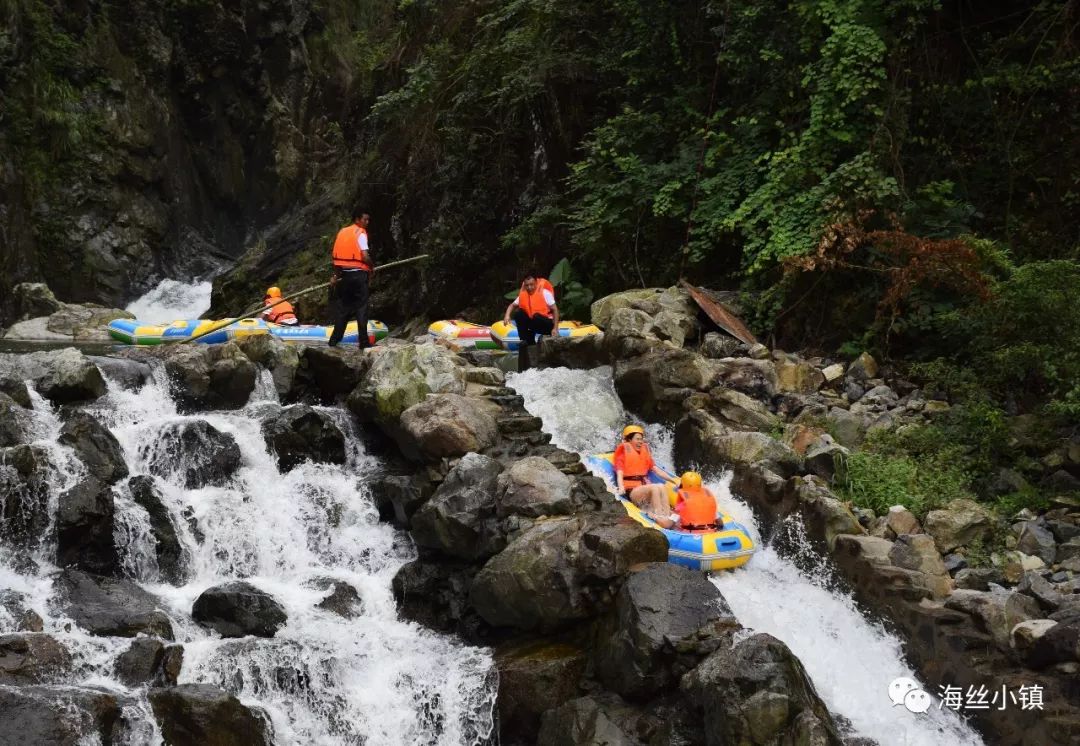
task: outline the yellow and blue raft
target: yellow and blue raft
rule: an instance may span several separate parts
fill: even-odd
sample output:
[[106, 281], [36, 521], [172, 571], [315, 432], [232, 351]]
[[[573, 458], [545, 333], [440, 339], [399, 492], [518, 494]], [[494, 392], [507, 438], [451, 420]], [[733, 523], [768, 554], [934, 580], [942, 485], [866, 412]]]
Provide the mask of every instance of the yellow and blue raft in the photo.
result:
[[[746, 528], [731, 516], [721, 510], [718, 515], [722, 522], [721, 530], [706, 532], [692, 532], [662, 528], [650, 519], [635, 505], [620, 496], [616, 496], [631, 519], [645, 526], [660, 531], [668, 541], [669, 549], [668, 562], [697, 570], [710, 571], [733, 569], [746, 564], [757, 549]], [[587, 464], [613, 486], [616, 482], [612, 453], [592, 455], [587, 460]], [[667, 481], [654, 472], [649, 474], [649, 483], [663, 484]], [[669, 499], [674, 504], [674, 491], [670, 490]]]
[[[327, 342], [334, 327], [322, 325], [283, 325], [273, 324], [260, 319], [246, 319], [229, 323], [230, 320], [179, 320], [166, 324], [149, 324], [133, 319], [117, 319], [108, 324], [108, 332], [113, 339], [124, 344], [137, 345], [155, 345], [170, 342], [179, 342], [213, 329], [217, 330], [196, 340], [198, 344], [217, 344], [250, 336], [271, 334], [286, 342], [311, 343]], [[367, 324], [368, 337], [371, 344], [387, 336], [388, 328], [383, 322], [371, 320]], [[348, 324], [342, 343], [355, 345], [358, 341], [357, 325], [354, 320]]]
[[[520, 346], [520, 339], [516, 325], [512, 320], [508, 325], [501, 320], [489, 327], [492, 340], [500, 347], [509, 351], [517, 351]], [[594, 325], [575, 321], [562, 321], [559, 325], [559, 337], [581, 337], [600, 333], [600, 328]]]

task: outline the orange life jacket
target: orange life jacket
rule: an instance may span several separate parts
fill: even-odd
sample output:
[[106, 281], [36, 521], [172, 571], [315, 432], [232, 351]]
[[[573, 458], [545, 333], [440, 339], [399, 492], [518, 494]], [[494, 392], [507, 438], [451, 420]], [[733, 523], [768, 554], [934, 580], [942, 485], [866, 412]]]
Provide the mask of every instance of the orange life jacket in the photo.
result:
[[534, 292], [530, 294], [525, 291], [524, 286], [521, 289], [517, 301], [518, 306], [530, 317], [536, 315], [540, 315], [549, 318], [553, 316], [552, 312], [543, 298], [543, 292], [546, 288], [554, 298], [554, 288], [546, 278], [539, 278], [537, 281], [537, 286]]
[[[294, 308], [290, 302], [285, 301], [275, 305], [264, 313], [264, 317], [268, 322], [280, 324], [292, 320], [298, 320]], [[264, 299], [264, 305], [269, 306], [274, 303], [274, 299], [268, 297]]]
[[366, 235], [366, 230], [358, 225], [351, 224], [342, 228], [338, 233], [335, 240], [332, 253], [333, 265], [344, 269], [361, 269], [370, 272], [372, 268], [364, 261], [359, 244], [359, 238], [361, 234]]
[[634, 486], [645, 483], [654, 463], [647, 445], [643, 445], [639, 452], [630, 443], [623, 443], [618, 446], [616, 457], [621, 450], [621, 464], [625, 482], [634, 482]]
[[698, 488], [694, 489], [678, 489], [679, 502], [675, 505], [675, 511], [679, 514], [681, 526], [686, 529], [691, 530], [715, 527], [717, 519], [717, 504], [714, 496], [706, 488]]

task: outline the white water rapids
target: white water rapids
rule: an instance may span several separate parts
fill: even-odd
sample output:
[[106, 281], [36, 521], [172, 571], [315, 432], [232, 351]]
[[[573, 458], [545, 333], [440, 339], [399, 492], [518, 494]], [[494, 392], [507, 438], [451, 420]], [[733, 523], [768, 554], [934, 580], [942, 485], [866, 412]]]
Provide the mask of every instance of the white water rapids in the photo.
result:
[[[123, 548], [123, 565], [135, 581], [159, 598], [185, 651], [180, 682], [212, 683], [237, 695], [243, 703], [259, 707], [271, 717], [276, 744], [433, 744], [452, 746], [493, 742], [496, 677], [490, 653], [399, 619], [390, 588], [392, 576], [415, 555], [408, 535], [380, 521], [369, 488], [381, 465], [364, 451], [346, 412], [325, 408], [348, 436], [347, 464], [341, 466], [306, 463], [282, 474], [261, 433], [261, 417], [280, 408], [269, 381], [263, 380], [245, 410], [179, 415], [162, 377], [134, 393], [109, 382], [109, 393], [91, 409], [117, 436], [132, 475], [149, 473], [148, 464], [165, 442], [161, 433], [176, 423], [199, 418], [236, 438], [243, 465], [227, 486], [186, 489], [180, 478], [154, 478], [182, 544], [189, 582], [176, 588], [160, 579], [146, 511], [118, 489], [116, 537]], [[127, 688], [114, 677], [113, 662], [132, 640], [89, 635], [51, 609], [54, 546], [46, 544], [35, 555], [36, 571], [9, 554], [0, 555], [0, 588], [24, 593], [51, 633], [73, 652], [75, 670], [64, 683], [103, 687], [130, 701], [123, 714], [131, 724], [125, 744], [159, 744], [161, 739], [143, 690]], [[270, 593], [285, 608], [289, 619], [273, 638], [223, 639], [192, 621], [192, 601], [208, 587], [240, 578]], [[55, 441], [62, 423], [45, 400], [35, 396], [36, 444], [48, 449], [57, 468], [50, 478], [51, 515], [60, 492], [80, 477], [82, 468], [70, 450]], [[327, 578], [346, 582], [358, 590], [363, 606], [358, 618], [346, 619], [316, 606], [328, 593], [315, 585]], [[15, 631], [17, 622], [0, 607], [0, 635]], [[184, 514], [194, 517], [203, 538], [197, 539]]]
[[[954, 746], [982, 744], [980, 737], [951, 710], [933, 707], [926, 714], [915, 714], [889, 701], [888, 686], [897, 677], [919, 678], [903, 660], [901, 642], [878, 624], [867, 621], [852, 598], [828, 586], [825, 559], [817, 556], [801, 538], [801, 525], [790, 523], [785, 527], [794, 537], [797, 557], [782, 556], [770, 545], [761, 549], [746, 566], [735, 571], [713, 574], [712, 579], [741, 623], [756, 632], [766, 632], [784, 641], [802, 662], [817, 691], [831, 711], [848, 719], [856, 734], [885, 745]], [[618, 433], [630, 420], [613, 388], [610, 368], [583, 371], [560, 368], [529, 371], [508, 376], [508, 384], [524, 397], [527, 410], [542, 419], [555, 444], [583, 455], [610, 451], [618, 441]], [[751, 509], [729, 490], [730, 475], [706, 472], [708, 484], [725, 509], [753, 532], [760, 547], [761, 538]], [[672, 465], [672, 433], [655, 425], [645, 425], [657, 463]]]
[[187, 282], [165, 279], [150, 291], [129, 304], [125, 310], [131, 312], [140, 321], [155, 324], [169, 322], [174, 320], [199, 318], [201, 314], [208, 310], [211, 304], [212, 283], [208, 280]]

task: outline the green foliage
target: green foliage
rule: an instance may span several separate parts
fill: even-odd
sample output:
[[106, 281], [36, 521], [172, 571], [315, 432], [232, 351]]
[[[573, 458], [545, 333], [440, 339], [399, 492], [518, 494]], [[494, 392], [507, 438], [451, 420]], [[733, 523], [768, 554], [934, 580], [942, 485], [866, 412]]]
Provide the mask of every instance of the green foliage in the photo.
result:
[[838, 471], [837, 486], [842, 496], [856, 505], [872, 509], [879, 515], [885, 513], [892, 505], [903, 505], [921, 518], [927, 512], [957, 498], [970, 497], [968, 474], [942, 455], [919, 458], [869, 450], [853, 452], [844, 459], [843, 467]]

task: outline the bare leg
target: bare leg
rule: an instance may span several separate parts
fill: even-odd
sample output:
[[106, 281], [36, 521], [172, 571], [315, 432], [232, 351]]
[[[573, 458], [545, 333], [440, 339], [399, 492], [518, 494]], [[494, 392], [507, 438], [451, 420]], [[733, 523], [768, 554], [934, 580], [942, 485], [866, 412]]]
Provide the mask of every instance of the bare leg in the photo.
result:
[[645, 512], [651, 518], [664, 528], [669, 528], [674, 523], [666, 517], [671, 513], [664, 486], [652, 484], [637, 487], [630, 494], [631, 501]]

